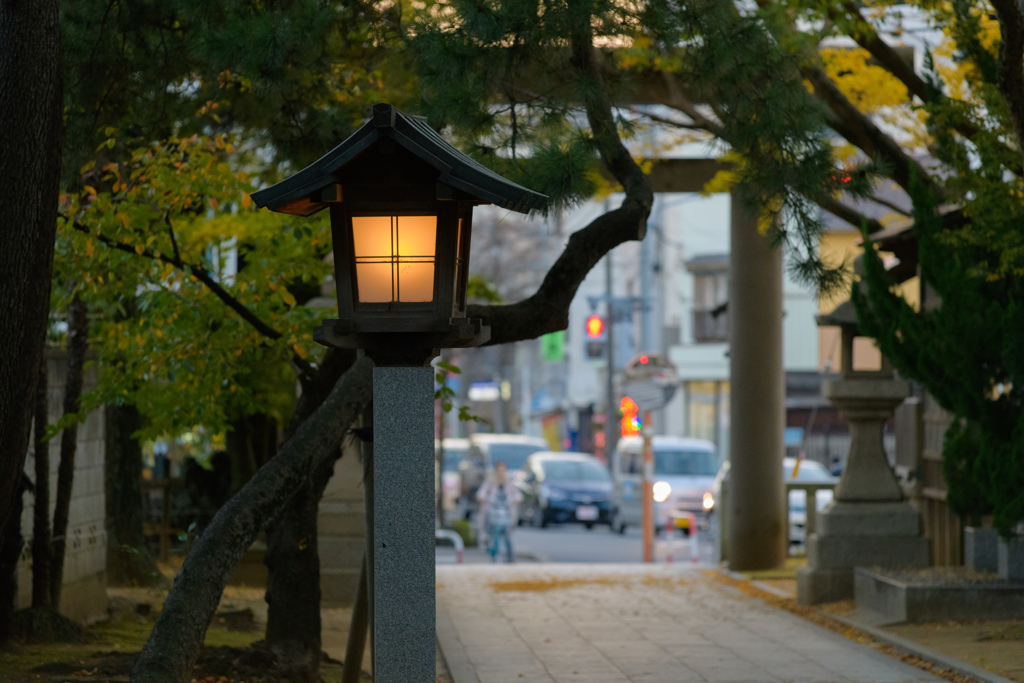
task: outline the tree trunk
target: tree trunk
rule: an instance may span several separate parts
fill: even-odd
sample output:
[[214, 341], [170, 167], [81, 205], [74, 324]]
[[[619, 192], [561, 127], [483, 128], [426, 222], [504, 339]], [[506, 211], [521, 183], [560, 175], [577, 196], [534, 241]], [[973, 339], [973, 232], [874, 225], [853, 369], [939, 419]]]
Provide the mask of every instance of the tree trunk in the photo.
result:
[[[51, 603], [55, 609], [60, 610], [66, 540], [74, 475], [78, 424], [77, 420], [66, 427], [61, 435], [60, 454], [54, 512], [51, 575]], [[84, 365], [88, 339], [87, 305], [76, 295], [68, 306], [67, 371], [65, 381], [63, 412], [65, 416], [78, 414], [83, 382]]]
[[47, 361], [45, 356], [40, 364], [38, 381], [36, 392], [34, 427], [34, 470], [35, 474], [34, 491], [32, 554], [32, 607], [38, 608], [51, 606], [50, 593], [51, 539], [49, 509], [49, 474], [50, 468], [49, 443], [44, 441], [48, 419], [48, 390]]
[[[283, 673], [297, 681], [317, 681], [321, 648], [320, 589], [318, 543], [318, 504], [324, 490], [332, 475], [336, 457], [314, 471], [288, 503], [282, 514], [267, 525], [267, 550], [264, 562], [268, 569], [266, 600], [268, 604], [268, 617], [265, 639], [275, 654]], [[313, 382], [305, 386], [288, 429], [289, 438], [295, 431], [322, 403], [333, 385], [354, 360], [354, 354], [331, 351], [325, 358]]]
[[333, 473], [335, 458], [326, 460], [304, 481], [283, 512], [267, 526], [267, 553], [264, 561], [268, 569], [268, 581], [265, 599], [268, 604], [266, 640], [274, 653], [283, 676], [291, 680], [313, 683], [319, 679], [318, 675], [321, 649], [320, 582], [318, 547], [318, 503]]
[[231, 492], [236, 492], [276, 453], [277, 429], [276, 420], [265, 414], [255, 414], [231, 420], [231, 429], [227, 432], [225, 447], [231, 462], [232, 485]]
[[371, 372], [372, 362], [365, 358], [358, 360], [334, 387], [327, 398], [297, 430], [281, 449], [217, 514], [193, 547], [166, 600], [156, 624], [132, 671], [131, 680], [135, 683], [187, 683], [191, 678], [196, 657], [230, 574], [267, 520], [281, 514], [288, 502], [313, 472], [338, 458], [343, 437], [370, 399], [372, 387]]
[[142, 447], [134, 435], [141, 427], [141, 418], [135, 405], [108, 405], [105, 412], [106, 439], [105, 444], [105, 488], [107, 547], [107, 579], [113, 585], [151, 585], [160, 579], [158, 569], [146, 545], [143, 530], [144, 517], [142, 487]]
[[0, 645], [7, 643], [11, 637], [12, 619], [18, 592], [17, 585], [17, 566], [24, 542], [21, 533], [21, 519], [23, 508], [23, 493], [27, 488], [27, 478], [23, 473], [19, 476], [11, 507], [11, 513], [4, 528], [0, 532]]
[[3, 151], [0, 155], [0, 228], [5, 238], [0, 254], [0, 455], [0, 529], [5, 529], [22, 477], [33, 414], [34, 395], [44, 343], [48, 313], [61, 162], [62, 86], [58, 0], [19, 1], [0, 0], [0, 121], [4, 125]]

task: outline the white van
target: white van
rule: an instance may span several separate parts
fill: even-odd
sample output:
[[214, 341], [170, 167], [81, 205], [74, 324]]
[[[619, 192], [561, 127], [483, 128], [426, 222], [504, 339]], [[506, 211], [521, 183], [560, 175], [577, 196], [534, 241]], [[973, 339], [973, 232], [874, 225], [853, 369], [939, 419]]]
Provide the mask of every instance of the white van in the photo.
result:
[[[676, 528], [689, 529], [689, 513], [703, 514], [702, 496], [711, 485], [718, 471], [720, 462], [712, 442], [699, 439], [664, 436], [652, 436], [652, 446], [654, 459], [653, 514], [656, 533], [664, 530], [671, 514], [677, 512], [675, 524]], [[641, 526], [643, 519], [643, 440], [640, 436], [619, 439], [612, 468], [614, 487], [612, 498], [611, 527], [622, 534], [627, 526]]]

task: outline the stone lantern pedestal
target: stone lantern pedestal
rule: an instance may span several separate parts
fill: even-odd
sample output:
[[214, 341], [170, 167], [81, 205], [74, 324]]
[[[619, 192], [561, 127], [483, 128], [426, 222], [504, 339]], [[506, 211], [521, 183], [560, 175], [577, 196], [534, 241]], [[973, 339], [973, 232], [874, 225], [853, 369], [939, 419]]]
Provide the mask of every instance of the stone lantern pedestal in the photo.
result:
[[798, 603], [807, 605], [852, 598], [854, 593], [854, 567], [923, 567], [929, 564], [928, 540], [922, 536], [920, 514], [903, 495], [884, 452], [882, 434], [883, 428], [895, 409], [910, 393], [910, 383], [895, 379], [886, 360], [879, 371], [853, 371], [852, 349], [857, 323], [849, 301], [831, 315], [819, 317], [819, 324], [840, 325], [843, 338], [843, 364], [840, 379], [824, 382], [823, 393], [837, 408], [850, 425], [851, 437], [850, 452], [833, 501], [818, 517], [816, 530], [807, 541], [808, 564], [797, 573]]

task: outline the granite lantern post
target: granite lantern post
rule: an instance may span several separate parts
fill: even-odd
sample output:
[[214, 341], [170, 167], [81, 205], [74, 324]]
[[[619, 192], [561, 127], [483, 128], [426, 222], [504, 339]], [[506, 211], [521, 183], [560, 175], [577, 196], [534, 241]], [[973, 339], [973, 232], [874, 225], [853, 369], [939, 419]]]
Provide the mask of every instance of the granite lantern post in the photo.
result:
[[489, 340], [489, 328], [466, 316], [466, 296], [473, 206], [488, 203], [523, 213], [541, 208], [548, 198], [498, 176], [457, 150], [430, 128], [425, 119], [406, 114], [387, 104], [374, 105], [371, 119], [320, 160], [275, 185], [252, 195], [258, 207], [305, 217], [326, 209], [330, 211], [339, 317], [314, 330], [314, 338], [325, 346], [361, 350], [373, 360], [372, 467], [368, 468], [368, 584], [374, 680], [378, 683], [425, 683], [435, 681], [434, 476], [434, 383], [430, 362], [442, 348], [476, 346]]
[[808, 539], [808, 563], [797, 575], [798, 603], [814, 604], [852, 598], [854, 594], [854, 567], [871, 566], [912, 568], [928, 566], [928, 540], [922, 536], [920, 514], [903, 495], [883, 449], [883, 428], [895, 409], [910, 393], [910, 383], [895, 377], [889, 361], [882, 355], [880, 369], [855, 369], [854, 341], [858, 334], [858, 323], [852, 302], [846, 301], [829, 314], [818, 316], [818, 326], [839, 327], [841, 335], [841, 366], [839, 379], [824, 382], [823, 393], [849, 424], [851, 436], [850, 451], [832, 503], [818, 516], [817, 529]]

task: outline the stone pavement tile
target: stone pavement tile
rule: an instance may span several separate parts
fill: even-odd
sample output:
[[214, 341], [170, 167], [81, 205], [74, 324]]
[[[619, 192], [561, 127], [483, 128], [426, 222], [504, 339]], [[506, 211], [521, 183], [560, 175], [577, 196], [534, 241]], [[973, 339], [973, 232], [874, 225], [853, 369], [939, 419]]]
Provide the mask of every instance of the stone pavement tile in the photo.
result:
[[[920, 683], [939, 680], [877, 652], [703, 578], [699, 573], [672, 568], [641, 566], [520, 565], [497, 572], [491, 567], [438, 568], [438, 604], [450, 614], [453, 627], [446, 629], [446, 637], [457, 637], [477, 671], [479, 683], [516, 683], [536, 680], [540, 683], [660, 683], [730, 683], [786, 681], [796, 683]], [[494, 580], [519, 580], [542, 588], [517, 592], [491, 587]], [[544, 591], [541, 579], [562, 581], [567, 585]]]
[[703, 683], [705, 680], [693, 672], [686, 670], [675, 672], [664, 672], [645, 674], [631, 675], [629, 680], [633, 683]]
[[630, 683], [630, 679], [620, 673], [585, 673], [581, 674], [571, 673], [554, 673], [553, 675], [557, 683]]
[[556, 683], [555, 679], [543, 672], [526, 674], [506, 672], [476, 672], [480, 683]]

